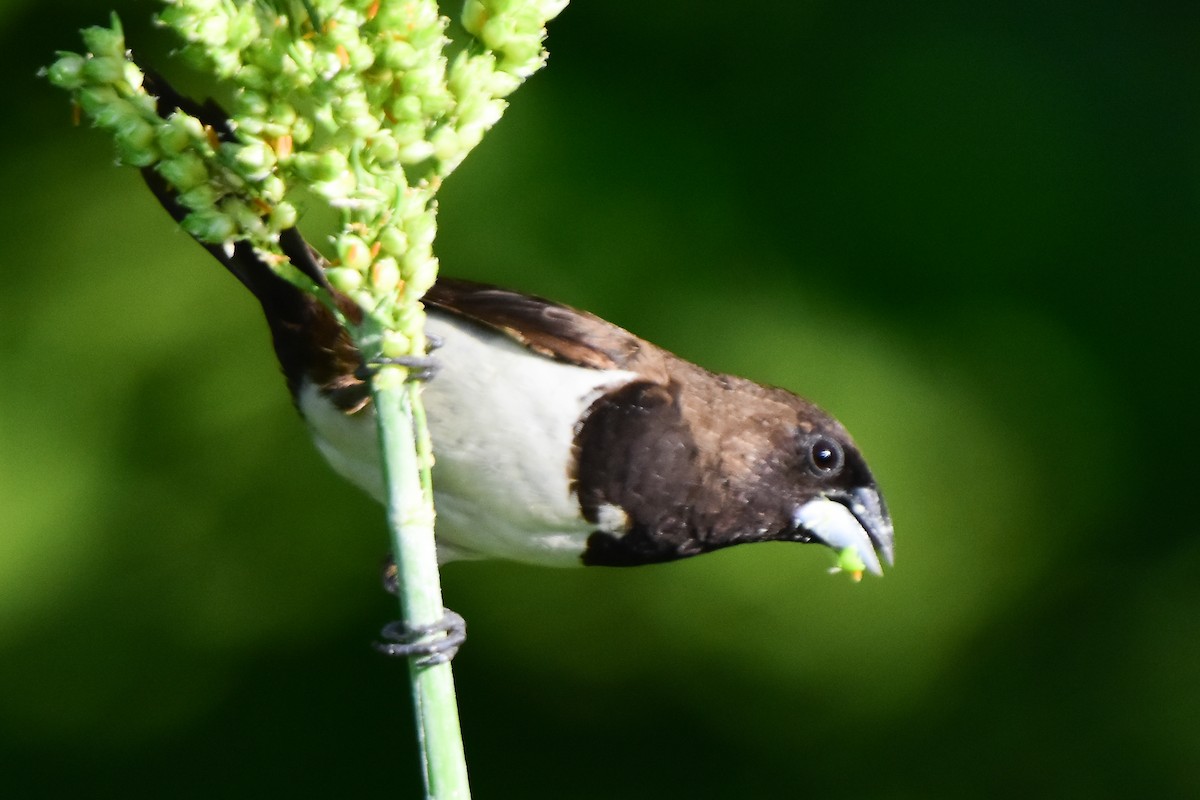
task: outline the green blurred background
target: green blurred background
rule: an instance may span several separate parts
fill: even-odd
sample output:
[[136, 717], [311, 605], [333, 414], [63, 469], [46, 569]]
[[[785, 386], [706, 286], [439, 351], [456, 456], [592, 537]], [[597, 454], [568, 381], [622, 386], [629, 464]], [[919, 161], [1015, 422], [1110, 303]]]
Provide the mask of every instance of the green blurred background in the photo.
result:
[[[498, 563], [450, 565], [444, 576], [448, 604], [470, 620], [471, 638], [455, 663], [473, 784], [478, 798], [1200, 796], [1200, 546], [1195, 519], [1195, 302], [1200, 171], [1200, 4], [1010, 2], [689, 4], [577, 0], [551, 28], [551, 66], [516, 95], [508, 116], [444, 189], [439, 249], [446, 272], [523, 288], [591, 309], [709, 367], [791, 387], [843, 418], [869, 457], [895, 515], [898, 559], [894, 573], [857, 584], [823, 573], [831, 559], [817, 548], [765, 544], [639, 570], [550, 570]], [[334, 477], [316, 455], [290, 406], [254, 301], [168, 220], [100, 133], [71, 127], [66, 99], [33, 76], [57, 48], [78, 49], [77, 28], [104, 20], [108, 1], [0, 4], [3, 125], [0, 338], [0, 788], [4, 796], [420, 796], [403, 669], [367, 647], [395, 608], [377, 584], [386, 542], [381, 510]], [[121, 5], [134, 45], [151, 39], [146, 2]]]

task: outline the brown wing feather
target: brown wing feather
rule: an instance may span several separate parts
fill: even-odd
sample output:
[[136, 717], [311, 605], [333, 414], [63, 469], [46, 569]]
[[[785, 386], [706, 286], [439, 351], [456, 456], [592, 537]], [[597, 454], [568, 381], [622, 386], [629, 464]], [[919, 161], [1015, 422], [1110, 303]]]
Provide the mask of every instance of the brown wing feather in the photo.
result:
[[662, 375], [664, 352], [627, 331], [596, 316], [546, 299], [469, 281], [441, 277], [423, 299], [427, 307], [447, 312], [500, 331], [534, 351], [572, 364], [599, 369], [630, 369], [645, 373], [652, 379]]

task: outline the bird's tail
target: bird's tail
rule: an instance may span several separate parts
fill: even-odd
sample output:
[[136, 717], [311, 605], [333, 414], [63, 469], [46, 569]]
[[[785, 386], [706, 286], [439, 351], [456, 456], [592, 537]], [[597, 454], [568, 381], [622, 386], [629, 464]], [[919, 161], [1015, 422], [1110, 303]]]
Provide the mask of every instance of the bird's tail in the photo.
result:
[[[361, 365], [361, 357], [338, 318], [318, 298], [279, 275], [246, 240], [240, 240], [229, 245], [198, 242], [254, 295], [262, 307], [272, 334], [274, 347], [294, 399], [306, 379], [334, 392], [338, 404], [351, 408], [362, 405], [365, 389], [355, 373]], [[156, 98], [159, 114], [164, 117], [178, 109], [197, 118], [222, 141], [232, 139], [232, 130], [227, 115], [214, 101], [198, 103], [181, 95], [159, 76], [147, 72], [146, 89]], [[361, 312], [351, 300], [332, 288], [325, 277], [322, 256], [304, 240], [295, 227], [282, 231], [279, 238], [280, 249], [296, 268], [326, 292], [346, 318], [357, 320]], [[141, 170], [144, 180], [160, 204], [179, 223], [190, 211], [180, 203], [176, 192], [152, 166]]]

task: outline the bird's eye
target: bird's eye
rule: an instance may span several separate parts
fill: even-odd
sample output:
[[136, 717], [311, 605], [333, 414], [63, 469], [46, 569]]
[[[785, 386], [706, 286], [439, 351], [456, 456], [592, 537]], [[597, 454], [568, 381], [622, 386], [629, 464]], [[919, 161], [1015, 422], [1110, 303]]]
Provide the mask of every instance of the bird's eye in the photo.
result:
[[810, 467], [814, 473], [820, 477], [829, 477], [840, 471], [844, 462], [844, 456], [842, 448], [836, 441], [824, 436], [816, 436], [807, 443], [807, 456]]

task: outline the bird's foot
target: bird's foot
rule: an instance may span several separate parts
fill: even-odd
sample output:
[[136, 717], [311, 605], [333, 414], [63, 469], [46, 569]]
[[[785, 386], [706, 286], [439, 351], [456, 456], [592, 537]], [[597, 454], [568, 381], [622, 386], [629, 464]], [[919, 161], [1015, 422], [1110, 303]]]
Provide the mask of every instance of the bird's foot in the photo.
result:
[[381, 357], [364, 362], [355, 371], [355, 377], [363, 381], [367, 381], [374, 377], [381, 368], [388, 366], [399, 366], [408, 369], [407, 381], [427, 381], [435, 377], [441, 367], [440, 362], [428, 354], [444, 345], [443, 338], [433, 334], [425, 333], [426, 351], [424, 355], [408, 355], [392, 357]]
[[[438, 623], [410, 628], [400, 619], [387, 624], [381, 631], [381, 637], [386, 641], [375, 643], [374, 648], [387, 656], [402, 657], [417, 656], [417, 666], [427, 666], [447, 662], [454, 656], [466, 637], [465, 622], [461, 616], [448, 609], [444, 609], [444, 616]], [[398, 570], [394, 560], [389, 556], [384, 563], [382, 573], [383, 589], [394, 596], [398, 594]], [[442, 638], [433, 638], [442, 633]]]
[[443, 617], [437, 622], [428, 625], [408, 626], [401, 620], [391, 622], [384, 626], [379, 636], [385, 641], [374, 643], [375, 649], [385, 655], [395, 657], [413, 657], [417, 666], [425, 667], [450, 662], [466, 638], [465, 620], [458, 614], [448, 609], [443, 609]]
[[364, 381], [370, 380], [383, 366], [401, 366], [408, 370], [407, 381], [427, 381], [435, 377], [441, 366], [438, 360], [428, 355], [420, 356], [410, 356], [382, 357], [369, 361], [358, 367], [355, 372], [355, 377]]

